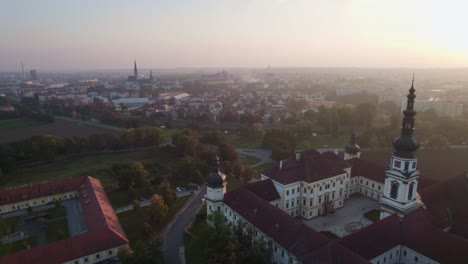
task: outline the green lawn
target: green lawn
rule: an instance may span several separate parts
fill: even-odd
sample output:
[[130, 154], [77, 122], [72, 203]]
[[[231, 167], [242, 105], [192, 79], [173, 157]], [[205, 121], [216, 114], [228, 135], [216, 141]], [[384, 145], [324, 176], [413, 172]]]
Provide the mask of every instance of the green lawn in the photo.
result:
[[229, 192], [244, 184], [244, 182], [243, 181], [232, 176], [227, 176], [227, 184], [226, 188], [227, 192]]
[[107, 196], [114, 209], [116, 209], [122, 206], [124, 206], [132, 203], [133, 201], [129, 195], [127, 191], [115, 191], [107, 193]]
[[55, 241], [64, 239], [69, 237], [69, 234], [68, 223], [66, 219], [63, 219], [58, 221], [52, 222], [47, 224], [47, 233], [46, 231], [47, 243], [49, 243]]
[[1, 244], [0, 249], [0, 256], [3, 256], [8, 255], [14, 252], [22, 250], [27, 248], [27, 244], [28, 245], [32, 248], [36, 246], [37, 242], [35, 237], [28, 237], [28, 238], [11, 243], [5, 244]]
[[[137, 245], [141, 241], [145, 240], [144, 228], [144, 224], [148, 217], [147, 215], [148, 207], [144, 207], [137, 210], [132, 210], [118, 214], [118, 218], [121, 225], [124, 230], [127, 237], [130, 241], [130, 245], [133, 247]], [[173, 217], [185, 204], [189, 200], [191, 196], [184, 196], [186, 197], [177, 198], [170, 207], [169, 210], [168, 217], [159, 225], [154, 227], [153, 231], [160, 231], [166, 224], [170, 222]]]
[[11, 217], [3, 219], [0, 219], [0, 237], [2, 237], [14, 231], [14, 230], [10, 229], [20, 223], [20, 217], [18, 216], [14, 216], [16, 217]]
[[227, 133], [229, 134], [224, 134], [224, 137], [226, 142], [231, 144], [238, 148], [261, 148], [262, 140], [244, 139], [240, 138], [237, 134], [233, 133]]
[[56, 162], [39, 166], [20, 168], [16, 170], [13, 173], [6, 175], [10, 178], [5, 187], [10, 187], [19, 185], [30, 184], [80, 176], [84, 175], [88, 175], [99, 179], [104, 187], [117, 187], [118, 183], [117, 179], [113, 175], [111, 170], [112, 164], [123, 163], [128, 163], [150, 159], [156, 154], [152, 151], [136, 151], [132, 152], [107, 154], [95, 155], [87, 157]]
[[373, 222], [377, 222], [380, 218], [380, 211], [375, 209], [370, 211], [369, 211], [364, 214], [365, 217], [369, 220]]
[[138, 242], [143, 240], [144, 236], [144, 226], [146, 215], [145, 217], [145, 212], [147, 208], [144, 207], [137, 210], [132, 210], [118, 214], [118, 218], [121, 225], [124, 230], [126, 235], [129, 240], [132, 247], [136, 245]]
[[348, 144], [349, 140], [349, 135], [341, 135], [337, 137], [335, 137], [327, 135], [319, 135], [315, 136], [311, 136], [297, 139], [296, 149], [301, 150], [310, 149], [315, 148], [313, 149], [324, 148], [344, 148], [345, 145]]
[[262, 160], [254, 156], [246, 155], [241, 155], [245, 157], [245, 158], [246, 159], [241, 161], [245, 164], [252, 165], [256, 164]]
[[44, 210], [38, 211], [40, 212], [35, 212], [35, 214], [41, 214], [45, 213], [49, 219], [57, 218], [62, 217], [66, 217], [66, 208], [61, 206], [57, 208], [56, 207]]
[[43, 122], [31, 119], [14, 119], [10, 120], [0, 121], [0, 131], [3, 131], [11, 129], [27, 127], [29, 127], [44, 124]]
[[254, 167], [254, 169], [255, 169], [259, 172], [270, 167], [274, 166], [276, 164], [272, 162], [268, 162], [270, 163], [264, 163]]

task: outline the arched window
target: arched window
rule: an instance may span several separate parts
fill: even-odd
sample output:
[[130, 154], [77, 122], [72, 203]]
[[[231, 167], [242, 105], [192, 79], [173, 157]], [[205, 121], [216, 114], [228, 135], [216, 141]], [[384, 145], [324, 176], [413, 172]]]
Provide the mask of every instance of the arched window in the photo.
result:
[[391, 184], [390, 197], [394, 199], [397, 199], [398, 195], [399, 184], [396, 182], [392, 182]]
[[411, 184], [410, 182], [408, 196], [408, 200], [412, 200], [413, 196], [414, 188], [415, 183], [413, 181]]

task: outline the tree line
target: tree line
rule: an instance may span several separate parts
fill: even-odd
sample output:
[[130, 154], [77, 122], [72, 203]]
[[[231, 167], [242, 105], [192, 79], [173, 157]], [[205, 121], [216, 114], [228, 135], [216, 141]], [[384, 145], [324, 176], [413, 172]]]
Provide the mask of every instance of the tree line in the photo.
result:
[[30, 161], [54, 161], [58, 155], [64, 155], [75, 154], [92, 151], [115, 150], [138, 147], [159, 146], [164, 136], [164, 130], [156, 127], [143, 127], [124, 130], [121, 134], [114, 133], [94, 134], [87, 137], [75, 136], [62, 138], [54, 135], [47, 135], [33, 136], [27, 139], [15, 142], [0, 145], [0, 167], [3, 172], [9, 172], [16, 168], [19, 162]]

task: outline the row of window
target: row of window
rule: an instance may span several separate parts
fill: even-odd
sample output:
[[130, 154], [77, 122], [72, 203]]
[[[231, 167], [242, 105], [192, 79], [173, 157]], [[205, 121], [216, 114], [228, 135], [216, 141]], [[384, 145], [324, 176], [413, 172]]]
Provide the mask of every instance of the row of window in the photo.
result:
[[[330, 184], [325, 184], [324, 187], [325, 191], [326, 190], [330, 188]], [[294, 194], [296, 190], [294, 187], [292, 190], [291, 188], [291, 194]], [[304, 186], [303, 192], [304, 194], [308, 192]], [[313, 194], [313, 191], [314, 187], [312, 188], [310, 188], [310, 194]], [[332, 187], [336, 187], [336, 183], [334, 182], [332, 182]], [[286, 195], [289, 195], [290, 193], [290, 191], [288, 190], [286, 190]], [[341, 179], [340, 182], [341, 185], [343, 185], [343, 179]], [[319, 186], [319, 191], [322, 191], [322, 186]], [[298, 186], [297, 189], [298, 194], [300, 190]]]
[[[100, 259], [101, 255], [99, 253], [95, 255], [96, 260], [97, 259]], [[89, 262], [89, 258], [87, 257], [85, 257], [84, 260], [85, 263], [88, 263]], [[113, 251], [111, 250], [110, 251], [109, 249], [108, 254], [110, 257], [113, 253]], [[75, 263], [73, 264], [79, 264], [79, 261], [77, 260], [73, 262]]]

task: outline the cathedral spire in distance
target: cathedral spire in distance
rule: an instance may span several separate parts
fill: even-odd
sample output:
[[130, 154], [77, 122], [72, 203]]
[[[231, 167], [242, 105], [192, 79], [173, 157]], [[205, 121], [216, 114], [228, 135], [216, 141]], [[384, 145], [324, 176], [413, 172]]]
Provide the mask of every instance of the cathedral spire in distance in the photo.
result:
[[420, 143], [413, 137], [415, 120], [416, 111], [414, 109], [415, 98], [416, 98], [414, 86], [414, 73], [411, 87], [407, 96], [407, 106], [403, 113], [404, 117], [403, 118], [401, 130], [401, 135], [393, 141], [394, 151], [394, 155], [403, 158], [414, 158], [414, 154], [420, 148]]
[[138, 71], [136, 61], [135, 59], [134, 64], [134, 76], [136, 80], [138, 77]]

